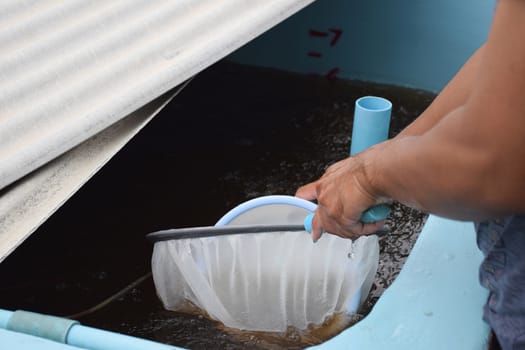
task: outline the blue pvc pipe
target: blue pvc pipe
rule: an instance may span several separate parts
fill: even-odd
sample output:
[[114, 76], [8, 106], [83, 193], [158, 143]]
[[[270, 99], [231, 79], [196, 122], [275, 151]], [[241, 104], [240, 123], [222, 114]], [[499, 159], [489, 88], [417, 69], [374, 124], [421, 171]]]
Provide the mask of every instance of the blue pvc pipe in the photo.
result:
[[[76, 323], [69, 326], [64, 343], [76, 347], [92, 350], [175, 350], [180, 348], [130, 336], [111, 332], [84, 326]], [[15, 313], [10, 311], [0, 309], [0, 328], [9, 329], [9, 323]], [[39, 336], [39, 326], [35, 326], [34, 332], [29, 327], [21, 326], [21, 330], [14, 329], [10, 329], [12, 331], [27, 334], [33, 336]], [[45, 323], [46, 318], [53, 324], [58, 318], [67, 321], [72, 321], [58, 317], [39, 314], [34, 314], [37, 321], [41, 323]], [[31, 319], [27, 322], [31, 324]]]
[[91, 350], [167, 350], [182, 349], [176, 347], [163, 344], [143, 339], [93, 328], [80, 325], [74, 325], [70, 330], [67, 337], [67, 344], [68, 344]]
[[[351, 145], [350, 148], [350, 155], [352, 156], [376, 144], [384, 141], [388, 139], [391, 117], [392, 103], [385, 98], [373, 96], [365, 96], [356, 100], [355, 106]], [[361, 221], [365, 223], [371, 223], [386, 219], [390, 212], [390, 207], [386, 205], [378, 205], [368, 210], [362, 214]]]
[[87, 350], [77, 347], [73, 347], [73, 346], [33, 336], [18, 332], [15, 332], [0, 328], [0, 348], [3, 350], [69, 350]]
[[355, 107], [350, 154], [352, 156], [376, 144], [384, 141], [388, 139], [388, 135], [390, 124], [392, 105], [390, 101], [384, 98], [372, 96], [365, 96], [356, 100]]

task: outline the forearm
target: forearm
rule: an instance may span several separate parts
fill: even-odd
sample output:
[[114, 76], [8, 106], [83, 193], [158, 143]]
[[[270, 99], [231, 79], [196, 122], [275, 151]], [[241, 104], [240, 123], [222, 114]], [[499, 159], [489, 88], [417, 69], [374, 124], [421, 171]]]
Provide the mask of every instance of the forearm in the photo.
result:
[[430, 129], [442, 119], [446, 115], [455, 109], [465, 104], [473, 87], [480, 65], [480, 59], [485, 48], [482, 46], [475, 52], [440, 93], [423, 113], [413, 122], [400, 132], [397, 137], [413, 135], [421, 135]]
[[[523, 151], [516, 152], [514, 157], [505, 159], [499, 156], [499, 151], [467, 146], [437, 133], [431, 136], [412, 136], [380, 145], [388, 150], [377, 153], [367, 165], [367, 175], [374, 190], [370, 190], [377, 198], [386, 197], [393, 198], [407, 205], [436, 214], [457, 219], [478, 220], [519, 212], [525, 212], [523, 183], [525, 178], [525, 172], [521, 163], [525, 155]], [[450, 119], [463, 112], [458, 111], [451, 114]], [[369, 174], [380, 174], [375, 176]]]
[[[477, 135], [466, 135], [459, 127], [466, 112], [463, 107], [454, 111], [429, 132], [420, 136], [410, 136], [386, 142], [364, 154], [366, 174], [372, 189], [370, 190], [375, 196], [393, 198], [406, 205], [436, 214], [457, 219], [475, 220], [502, 215], [504, 211], [501, 198], [496, 200], [500, 186], [500, 180], [492, 173], [500, 166], [497, 158], [492, 151], [488, 152], [484, 147], [474, 147], [480, 143]], [[492, 203], [488, 200], [492, 197]]]

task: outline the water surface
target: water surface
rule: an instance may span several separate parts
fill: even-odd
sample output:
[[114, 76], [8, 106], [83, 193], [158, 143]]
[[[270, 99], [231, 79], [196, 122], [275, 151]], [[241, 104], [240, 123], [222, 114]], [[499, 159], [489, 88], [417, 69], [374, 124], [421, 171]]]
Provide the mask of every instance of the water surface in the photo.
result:
[[[212, 225], [231, 208], [254, 197], [273, 194], [293, 195], [297, 187], [320, 176], [328, 165], [348, 155], [350, 142], [354, 101], [361, 96], [378, 95], [393, 101], [391, 136], [395, 135], [430, 103], [435, 95], [422, 91], [355, 81], [329, 80], [322, 77], [298, 75], [274, 70], [241, 66], [221, 61], [195, 78], [185, 90], [107, 165], [43, 225], [15, 252], [0, 265], [0, 307], [7, 309], [23, 309], [57, 315], [70, 315], [93, 306], [150, 271], [151, 245], [143, 238], [148, 232], [175, 227]], [[191, 315], [163, 310], [156, 296], [151, 278], [146, 280], [101, 310], [80, 318], [83, 324], [98, 327], [193, 349], [298, 348], [321, 342], [339, 330], [337, 325], [350, 324], [352, 320], [341, 320], [308, 335], [292, 331], [285, 336], [243, 332], [225, 331], [221, 326], [201, 315]], [[361, 312], [366, 313], [398, 273], [424, 222], [426, 215], [396, 204], [387, 224], [393, 233], [380, 239], [381, 253], [379, 271], [367, 303]]]

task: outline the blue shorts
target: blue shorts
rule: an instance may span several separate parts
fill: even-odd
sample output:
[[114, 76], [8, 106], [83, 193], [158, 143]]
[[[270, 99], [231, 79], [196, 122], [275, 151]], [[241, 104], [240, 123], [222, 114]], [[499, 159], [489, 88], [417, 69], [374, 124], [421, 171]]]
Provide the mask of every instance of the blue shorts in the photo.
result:
[[478, 246], [484, 254], [485, 258], [480, 267], [479, 273], [480, 283], [489, 290], [489, 296], [484, 309], [484, 319], [492, 328], [503, 350], [516, 349], [525, 349], [525, 215], [514, 215], [502, 219], [483, 222], [476, 225]]

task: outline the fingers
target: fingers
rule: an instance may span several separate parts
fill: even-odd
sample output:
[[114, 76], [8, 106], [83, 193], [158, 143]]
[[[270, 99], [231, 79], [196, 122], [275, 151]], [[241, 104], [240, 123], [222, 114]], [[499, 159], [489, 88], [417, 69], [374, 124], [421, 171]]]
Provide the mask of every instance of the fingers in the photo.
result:
[[381, 230], [384, 227], [386, 220], [379, 220], [381, 221], [376, 221], [378, 222], [364, 224], [362, 231], [362, 235], [368, 235], [376, 233], [376, 232]]
[[319, 220], [317, 210], [312, 221], [312, 241], [315, 243], [320, 239], [323, 233], [323, 229], [322, 224]]
[[374, 223], [365, 223], [359, 222], [353, 225], [348, 227], [338, 226], [330, 230], [321, 228], [321, 231], [336, 235], [343, 238], [350, 239], [354, 240], [362, 236], [370, 235], [374, 234], [382, 229], [386, 221], [382, 220]]
[[312, 201], [312, 200], [316, 200], [318, 196], [317, 194], [316, 185], [317, 181], [316, 181], [303, 186], [299, 188], [296, 192], [295, 196], [301, 198]]
[[318, 241], [324, 232], [336, 235], [340, 237], [353, 240], [359, 238], [360, 236], [373, 234], [382, 229], [385, 223], [385, 220], [378, 221], [373, 223], [364, 223], [358, 220], [349, 220], [342, 224], [340, 219], [331, 218], [323, 207], [318, 207], [312, 222], [312, 239], [314, 243]]
[[301, 187], [296, 192], [295, 196], [308, 200], [317, 200], [318, 205], [312, 223], [312, 238], [314, 242], [321, 238], [323, 232], [328, 232], [344, 238], [354, 239], [378, 231], [384, 224], [384, 220], [372, 223], [363, 223], [360, 218], [364, 211], [377, 204], [377, 199], [362, 187], [363, 178], [356, 177], [362, 173], [361, 168], [363, 164], [358, 158], [350, 157], [329, 166], [322, 177], [315, 181]]

